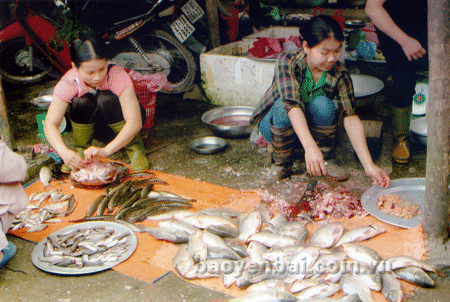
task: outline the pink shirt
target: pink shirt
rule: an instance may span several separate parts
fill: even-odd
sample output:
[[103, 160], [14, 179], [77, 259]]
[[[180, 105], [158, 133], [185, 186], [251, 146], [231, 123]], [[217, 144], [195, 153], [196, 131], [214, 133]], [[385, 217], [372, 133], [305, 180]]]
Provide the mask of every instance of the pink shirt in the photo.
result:
[[[24, 208], [28, 203], [28, 198], [20, 182], [26, 178], [27, 174], [27, 164], [24, 158], [20, 155], [10, 150], [4, 142], [0, 140], [0, 215], [4, 214], [9, 208], [2, 205], [11, 205], [16, 203]], [[18, 212], [13, 213], [18, 215]]]
[[[81, 97], [90, 91], [90, 88], [82, 81], [80, 76], [76, 69], [72, 68], [64, 75], [54, 88], [53, 94], [58, 98], [65, 102], [70, 103], [74, 97]], [[133, 85], [133, 83], [127, 72], [119, 65], [112, 66], [107, 75], [97, 88], [101, 90], [109, 90], [119, 97], [123, 91]]]

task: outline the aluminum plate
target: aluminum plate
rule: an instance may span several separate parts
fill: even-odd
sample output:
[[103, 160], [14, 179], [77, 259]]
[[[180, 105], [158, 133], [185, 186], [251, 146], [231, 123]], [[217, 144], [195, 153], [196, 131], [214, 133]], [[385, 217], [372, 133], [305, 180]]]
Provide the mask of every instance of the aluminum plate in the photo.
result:
[[386, 214], [380, 210], [378, 208], [376, 204], [379, 196], [384, 195], [398, 194], [403, 199], [411, 204], [418, 204], [422, 213], [423, 210], [425, 191], [425, 178], [408, 178], [402, 179], [392, 180], [389, 188], [385, 188], [374, 186], [369, 189], [362, 195], [361, 204], [366, 211], [373, 216], [382, 221], [392, 225], [404, 228], [411, 228], [421, 223], [422, 215], [417, 215], [409, 219]]
[[77, 267], [59, 267], [39, 260], [44, 254], [44, 247], [47, 241], [47, 237], [40, 241], [34, 249], [31, 258], [33, 264], [38, 268], [46, 272], [62, 275], [78, 275], [91, 274], [109, 269], [129, 258], [134, 252], [137, 246], [137, 237], [131, 230], [123, 225], [117, 223], [102, 221], [98, 221], [94, 222], [88, 222], [72, 225], [52, 233], [52, 235], [60, 235], [79, 228], [83, 228], [83, 229], [104, 227], [112, 229], [120, 233], [128, 233], [127, 239], [128, 245], [126, 252], [121, 255], [117, 261], [111, 262], [107, 262], [100, 266], [91, 266], [79, 268]]

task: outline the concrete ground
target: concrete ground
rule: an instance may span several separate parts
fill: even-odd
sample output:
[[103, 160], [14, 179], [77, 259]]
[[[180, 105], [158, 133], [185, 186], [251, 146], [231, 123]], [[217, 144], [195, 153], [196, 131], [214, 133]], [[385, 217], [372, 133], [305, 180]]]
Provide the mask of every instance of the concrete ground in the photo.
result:
[[[229, 145], [223, 152], [213, 155], [200, 155], [189, 149], [189, 142], [197, 138], [213, 135], [200, 120], [201, 114], [213, 106], [197, 100], [183, 100], [181, 96], [158, 95], [156, 111], [156, 124], [150, 137], [147, 148], [152, 169], [237, 189], [253, 189], [259, 187], [258, 180], [266, 169], [267, 150], [258, 148], [247, 139], [227, 139]], [[33, 266], [30, 256], [36, 244], [13, 236], [7, 236], [18, 248], [17, 254], [0, 272], [0, 301], [62, 301], [66, 302], [87, 301], [211, 301], [215, 299], [230, 298], [220, 292], [192, 285], [180, 279], [174, 272], [151, 284], [119, 274], [112, 270], [91, 275], [72, 277], [54, 275], [43, 272]], [[28, 101], [56, 82], [48, 80], [38, 84], [21, 86], [3, 83], [6, 95], [11, 124], [19, 151], [24, 153], [28, 145], [34, 145], [42, 142], [37, 136], [38, 131], [35, 115], [43, 112], [34, 108]], [[359, 114], [364, 118], [380, 120], [384, 122], [382, 147], [380, 155], [376, 162], [388, 171], [393, 179], [415, 177], [425, 177], [426, 148], [418, 143], [413, 145], [413, 154], [411, 162], [406, 165], [392, 164], [390, 157], [392, 146], [392, 131], [390, 127], [390, 115], [384, 90], [371, 106], [359, 110]], [[450, 284], [448, 278], [438, 278], [435, 289], [420, 289], [409, 301], [447, 301]], [[344, 132], [337, 153], [337, 161], [347, 169], [361, 170], [361, 166], [352, 151]], [[54, 161], [46, 155], [37, 155], [32, 159], [28, 159], [30, 176], [29, 182], [33, 180], [42, 165], [53, 165]], [[344, 16], [361, 17], [361, 9], [346, 9]], [[297, 161], [295, 167], [298, 174], [304, 173], [304, 163]], [[69, 145], [71, 133], [69, 132], [63, 136]], [[118, 159], [127, 160], [123, 153], [116, 154]]]

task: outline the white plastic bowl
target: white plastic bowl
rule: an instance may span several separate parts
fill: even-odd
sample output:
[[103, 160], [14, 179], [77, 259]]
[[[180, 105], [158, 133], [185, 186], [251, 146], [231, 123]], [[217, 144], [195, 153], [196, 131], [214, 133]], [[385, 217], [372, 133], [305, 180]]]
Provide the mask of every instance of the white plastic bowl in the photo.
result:
[[413, 132], [421, 143], [425, 145], [427, 145], [427, 129], [426, 116], [422, 117], [420, 117], [412, 120], [411, 123], [410, 128], [411, 132]]

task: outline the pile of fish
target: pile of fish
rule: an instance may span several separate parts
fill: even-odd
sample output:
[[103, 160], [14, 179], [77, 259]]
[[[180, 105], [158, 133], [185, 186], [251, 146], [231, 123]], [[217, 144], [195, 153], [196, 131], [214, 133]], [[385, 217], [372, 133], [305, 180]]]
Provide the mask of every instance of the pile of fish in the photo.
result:
[[125, 181], [113, 188], [107, 188], [104, 193], [94, 200], [88, 208], [85, 217], [76, 222], [99, 220], [121, 220], [132, 224], [152, 217], [156, 219], [165, 215], [178, 211], [181, 209], [187, 209], [192, 207], [193, 199], [188, 199], [171, 192], [159, 190], [154, 190], [154, 184], [169, 185], [164, 181], [157, 178], [148, 178], [144, 179], [131, 179]]
[[[76, 205], [74, 194], [65, 194], [61, 192], [61, 189], [54, 189], [52, 190], [46, 190], [42, 192], [34, 192], [29, 196], [30, 204], [16, 216], [13, 222], [12, 230], [15, 230], [24, 227], [28, 228], [27, 232], [33, 232], [40, 231], [46, 228], [48, 223], [55, 223], [63, 221], [60, 217], [71, 215]], [[45, 200], [46, 204], [41, 207], [41, 205]]]
[[55, 266], [80, 268], [90, 266], [100, 266], [107, 262], [116, 262], [122, 254], [126, 252], [129, 244], [126, 237], [131, 234], [126, 232], [122, 233], [115, 230], [115, 229], [103, 227], [91, 228], [86, 227], [74, 229], [62, 234], [56, 235], [48, 235], [43, 252], [43, 257], [38, 258], [41, 262], [45, 262]]
[[[186, 279], [203, 278], [221, 278], [226, 288], [234, 285], [249, 292], [246, 296], [229, 301], [298, 301], [316, 299], [311, 301], [373, 301], [371, 290], [381, 292], [388, 301], [402, 301], [403, 295], [399, 279], [425, 287], [434, 287], [434, 280], [428, 275], [429, 271], [438, 274], [436, 267], [408, 256], [395, 256], [382, 260], [376, 251], [359, 243], [385, 232], [381, 225], [366, 225], [344, 232], [344, 223], [334, 222], [324, 224], [310, 235], [306, 227], [309, 222], [305, 220], [290, 220], [285, 213], [272, 213], [261, 203], [259, 207], [250, 213], [243, 213], [227, 208], [212, 208], [198, 212], [184, 211], [173, 214], [171, 218], [159, 221], [159, 226], [151, 228], [140, 224], [141, 229], [158, 239], [181, 244], [173, 260], [173, 267], [179, 275]], [[341, 291], [346, 295], [341, 299], [328, 298]]]

